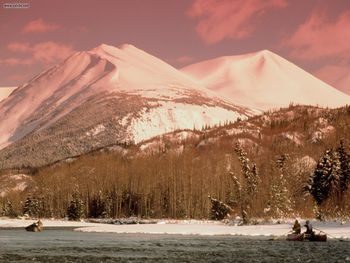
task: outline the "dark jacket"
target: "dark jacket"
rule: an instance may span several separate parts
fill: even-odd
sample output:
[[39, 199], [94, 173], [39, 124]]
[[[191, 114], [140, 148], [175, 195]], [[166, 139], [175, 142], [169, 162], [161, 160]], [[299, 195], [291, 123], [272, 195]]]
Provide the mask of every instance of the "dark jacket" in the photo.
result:
[[299, 220], [295, 220], [292, 230], [293, 230], [293, 233], [298, 234], [302, 233], [301, 232], [301, 226], [298, 221]]
[[309, 234], [314, 234], [313, 228], [311, 223], [310, 222], [306, 222], [306, 224], [304, 225], [306, 228], [306, 232], [304, 233]]

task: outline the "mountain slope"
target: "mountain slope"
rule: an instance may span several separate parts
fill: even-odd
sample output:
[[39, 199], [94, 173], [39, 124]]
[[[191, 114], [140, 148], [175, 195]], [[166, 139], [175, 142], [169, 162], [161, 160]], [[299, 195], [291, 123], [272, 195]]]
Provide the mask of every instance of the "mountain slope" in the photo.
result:
[[267, 50], [255, 53], [237, 56], [227, 56], [201, 62], [183, 68], [182, 71], [208, 88], [221, 94], [233, 99], [242, 104], [260, 108], [265, 110], [287, 106], [291, 103], [328, 107], [339, 107], [350, 103], [350, 97], [325, 83], [283, 58]]
[[177, 129], [199, 129], [207, 125], [214, 125], [250, 116], [258, 112], [245, 107], [235, 105], [230, 101], [202, 87], [182, 73], [164, 62], [131, 45], [124, 45], [119, 48], [106, 45], [102, 45], [90, 51], [76, 53], [58, 65], [42, 73], [18, 88], [6, 99], [0, 102], [0, 150], [1, 168], [42, 165], [109, 145], [121, 143], [135, 143]]

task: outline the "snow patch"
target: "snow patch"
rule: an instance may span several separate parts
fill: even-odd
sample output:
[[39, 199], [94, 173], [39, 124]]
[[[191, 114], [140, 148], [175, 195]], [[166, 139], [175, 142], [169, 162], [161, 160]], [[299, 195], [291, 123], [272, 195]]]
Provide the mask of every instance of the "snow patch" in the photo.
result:
[[257, 143], [256, 143], [250, 139], [246, 138], [239, 138], [238, 140], [239, 144], [240, 144], [245, 147], [253, 147], [257, 146]]
[[201, 129], [207, 125], [212, 126], [222, 124], [228, 121], [234, 121], [238, 118], [245, 119], [244, 115], [216, 106], [214, 107], [203, 105], [202, 106], [198, 105], [172, 102], [160, 102], [161, 106], [157, 108], [144, 109], [139, 113], [140, 117], [132, 119], [129, 127], [128, 128], [130, 134], [132, 134], [134, 142], [137, 143], [149, 138], [151, 138], [166, 133], [181, 129]]
[[302, 145], [302, 134], [301, 134], [297, 132], [283, 132], [281, 135], [286, 138], [292, 141], [297, 145]]
[[335, 128], [331, 125], [328, 125], [328, 126], [321, 128], [320, 128], [316, 131], [312, 133], [311, 137], [311, 141], [314, 143], [315, 143], [325, 138], [335, 132]]

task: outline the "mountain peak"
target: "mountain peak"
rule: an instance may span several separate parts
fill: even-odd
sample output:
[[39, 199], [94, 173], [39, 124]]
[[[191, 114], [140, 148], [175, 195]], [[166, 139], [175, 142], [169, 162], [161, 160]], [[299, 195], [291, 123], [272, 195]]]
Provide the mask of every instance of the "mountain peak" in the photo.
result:
[[227, 97], [235, 100], [244, 105], [251, 105], [258, 108], [266, 110], [273, 108], [284, 107], [292, 103], [307, 105], [315, 105], [334, 108], [349, 104], [350, 100], [349, 96], [323, 82], [284, 58], [268, 50], [262, 50], [257, 52], [235, 56], [227, 56], [213, 59], [187, 66], [182, 71], [206, 87]]
[[122, 50], [135, 49], [139, 49], [133, 45], [128, 43], [125, 43], [118, 46], [118, 48]]
[[263, 49], [265, 50], [261, 50], [255, 53], [258, 54], [263, 55], [267, 55], [276, 54], [271, 51], [267, 49]]
[[111, 49], [117, 49], [117, 47], [110, 45], [102, 43], [102, 44], [99, 45], [91, 50], [91, 52], [96, 53], [98, 53], [102, 51], [103, 52], [105, 52]]
[[132, 51], [145, 52], [131, 44], [125, 43], [118, 46], [114, 46], [102, 43], [102, 44], [99, 45], [91, 50], [94, 53], [102, 53], [100, 52], [107, 53], [114, 53], [123, 51], [125, 52]]
[[[245, 55], [240, 55], [247, 58], [254, 57], [259, 58], [263, 58], [267, 59], [272, 58], [279, 57], [278, 55], [271, 51], [266, 49], [262, 50], [252, 53], [249, 53]], [[236, 57], [238, 56], [234, 56], [232, 57]]]

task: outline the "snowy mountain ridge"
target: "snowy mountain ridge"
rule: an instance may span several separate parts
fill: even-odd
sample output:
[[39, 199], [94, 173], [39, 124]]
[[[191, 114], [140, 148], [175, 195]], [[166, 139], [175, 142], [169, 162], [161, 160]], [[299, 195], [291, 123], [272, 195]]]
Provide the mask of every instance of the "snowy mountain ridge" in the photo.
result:
[[38, 165], [83, 153], [101, 147], [118, 143], [136, 143], [149, 138], [179, 129], [199, 129], [205, 126], [212, 126], [227, 122], [234, 122], [237, 118], [244, 119], [260, 112], [240, 105], [235, 105], [232, 101], [199, 85], [184, 74], [161, 60], [131, 45], [124, 45], [119, 48], [102, 44], [93, 50], [76, 53], [54, 67], [43, 72], [15, 90], [11, 95], [0, 103], [0, 150], [0, 157], [5, 160], [2, 164], [4, 168], [15, 159], [28, 160], [21, 165], [31, 166], [33, 161], [28, 155], [35, 155], [35, 161]]
[[350, 97], [336, 90], [279, 56], [267, 50], [245, 55], [222, 57], [188, 66], [180, 71], [156, 57], [129, 44], [116, 47], [103, 44], [89, 51], [77, 52], [60, 63], [36, 76], [16, 89], [5, 99], [0, 102], [0, 150], [1, 168], [35, 166], [43, 165], [112, 145], [138, 143], [160, 135], [178, 130], [190, 130], [216, 126], [253, 116], [262, 113], [261, 109], [270, 109], [288, 105], [292, 102], [303, 104], [336, 107], [350, 103]]
[[234, 98], [237, 102], [266, 110], [273, 108], [287, 107], [291, 103], [334, 108], [343, 106], [350, 103], [350, 96], [343, 93], [318, 79], [302, 69], [278, 55], [268, 50], [263, 50], [258, 52], [243, 55], [219, 57], [190, 65], [180, 70], [185, 73], [194, 80], [211, 90], [215, 91], [230, 98]]

